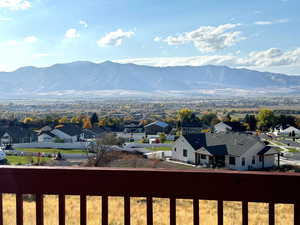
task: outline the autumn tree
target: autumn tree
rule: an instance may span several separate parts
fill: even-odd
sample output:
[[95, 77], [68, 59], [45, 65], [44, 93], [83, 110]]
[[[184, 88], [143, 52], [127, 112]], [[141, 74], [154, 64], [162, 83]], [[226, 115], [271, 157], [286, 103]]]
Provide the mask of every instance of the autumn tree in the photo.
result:
[[214, 125], [218, 123], [219, 121], [220, 123], [220, 121], [215, 113], [206, 113], [208, 114], [204, 114], [201, 119], [202, 119], [203, 123], [209, 126], [212, 125]]
[[186, 108], [184, 108], [180, 109], [177, 113], [177, 120], [181, 122], [186, 122], [190, 120], [193, 113], [194, 112], [190, 109]]
[[92, 125], [90, 120], [87, 116], [84, 120], [83, 118], [83, 128], [88, 129], [92, 128]]
[[66, 123], [68, 122], [68, 118], [67, 117], [63, 117], [59, 119], [58, 122], [59, 123], [61, 124]]
[[70, 121], [72, 123], [79, 123], [79, 118], [77, 116], [73, 116]]
[[32, 122], [34, 120], [30, 117], [26, 117], [23, 121], [23, 123], [28, 124]]

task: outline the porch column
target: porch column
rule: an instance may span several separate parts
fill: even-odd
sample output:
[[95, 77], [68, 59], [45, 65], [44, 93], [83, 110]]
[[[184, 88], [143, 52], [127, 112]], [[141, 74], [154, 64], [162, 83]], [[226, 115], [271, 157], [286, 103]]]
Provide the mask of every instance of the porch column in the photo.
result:
[[279, 169], [280, 167], [280, 153], [277, 154], [278, 158], [277, 160], [279, 161], [277, 163], [279, 164], [277, 165]]

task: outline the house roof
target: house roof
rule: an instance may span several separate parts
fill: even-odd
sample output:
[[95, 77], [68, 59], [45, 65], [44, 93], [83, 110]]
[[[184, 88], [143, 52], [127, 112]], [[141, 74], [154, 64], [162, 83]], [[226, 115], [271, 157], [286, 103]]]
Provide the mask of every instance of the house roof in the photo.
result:
[[2, 136], [6, 133], [7, 133], [13, 138], [20, 138], [27, 137], [34, 134], [30, 129], [23, 128], [23, 127], [16, 126], [13, 126], [6, 128], [2, 130], [1, 129], [0, 135]]
[[205, 148], [205, 150], [209, 152], [213, 155], [228, 155], [241, 156], [251, 148], [257, 148], [257, 152], [265, 148], [265, 144], [258, 139], [258, 138], [251, 135], [239, 133], [201, 133], [199, 134], [194, 134], [184, 135], [184, 137], [190, 144], [195, 150], [201, 150], [201, 148]]
[[275, 148], [270, 146], [267, 146], [259, 152], [258, 151], [258, 155], [264, 155], [266, 154], [270, 155], [274, 154], [278, 154], [278, 152]]
[[144, 128], [149, 127], [153, 125], [156, 125], [161, 127], [164, 128], [168, 127], [169, 125], [166, 123], [162, 121], [156, 121], [154, 122], [149, 124], [145, 126], [146, 127]]
[[291, 126], [281, 131], [285, 133], [286, 132], [292, 132], [292, 131], [296, 132], [300, 132], [300, 130], [292, 126]]
[[216, 126], [223, 123], [224, 124], [230, 127], [232, 131], [235, 131], [239, 132], [247, 130], [246, 129], [244, 125], [239, 122], [221, 122], [216, 125]]
[[49, 131], [41, 131], [41, 133], [40, 131], [38, 135], [46, 134], [47, 135], [51, 137], [55, 137], [57, 136]]
[[81, 131], [82, 133], [82, 129], [79, 125], [75, 124], [63, 124], [65, 125], [55, 128], [56, 129], [57, 129], [71, 136], [80, 135]]

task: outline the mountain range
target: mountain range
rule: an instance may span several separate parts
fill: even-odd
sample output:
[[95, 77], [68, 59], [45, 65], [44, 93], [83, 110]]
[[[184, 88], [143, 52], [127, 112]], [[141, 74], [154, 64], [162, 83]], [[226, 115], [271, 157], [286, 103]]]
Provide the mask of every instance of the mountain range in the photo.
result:
[[0, 84], [0, 93], [2, 97], [27, 97], [44, 96], [48, 97], [59, 96], [86, 96], [93, 97], [110, 96], [161, 95], [203, 95], [226, 94], [263, 94], [267, 93], [284, 94], [296, 94], [300, 93], [300, 76], [293, 76], [282, 74], [263, 72], [245, 69], [236, 69], [223, 66], [215, 66], [211, 65], [201, 66], [152, 67], [133, 64], [121, 64], [108, 61], [101, 63], [94, 63], [86, 61], [78, 61], [76, 62], [61, 64], [56, 64], [49, 67], [40, 68], [34, 67], [23, 67], [11, 72], [0, 72], [1, 81]]

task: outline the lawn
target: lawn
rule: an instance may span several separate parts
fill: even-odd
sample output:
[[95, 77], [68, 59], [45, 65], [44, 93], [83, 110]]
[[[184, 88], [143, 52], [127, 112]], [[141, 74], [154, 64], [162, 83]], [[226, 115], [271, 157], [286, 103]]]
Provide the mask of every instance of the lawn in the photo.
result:
[[[192, 200], [186, 200], [178, 199], [176, 202], [176, 221], [178, 225], [193, 225], [193, 205]], [[153, 198], [153, 224], [166, 225], [170, 224], [169, 217], [169, 199]], [[213, 225], [217, 225], [217, 201], [200, 200], [199, 204], [199, 208], [201, 224]], [[131, 211], [131, 225], [147, 225], [146, 214], [146, 202], [145, 198], [130, 198]], [[268, 225], [268, 204], [264, 203], [251, 203], [249, 205], [249, 225]], [[46, 195], [44, 198], [44, 221], [45, 225], [54, 225], [58, 224], [58, 196], [52, 195]], [[224, 225], [233, 225], [242, 224], [242, 206], [241, 202], [228, 202], [224, 201]], [[109, 197], [109, 224], [114, 225], [124, 224], [124, 202], [122, 198], [118, 197]], [[66, 196], [66, 225], [80, 224], [80, 196]], [[101, 217], [101, 197], [93, 196], [87, 196], [87, 225], [100, 225]], [[3, 216], [5, 225], [16, 225], [16, 199], [15, 195], [9, 194], [3, 194]], [[293, 224], [293, 205], [276, 204], [275, 209], [276, 216], [275, 225], [286, 225]], [[35, 224], [35, 201], [24, 201], [23, 205], [24, 209], [24, 224]]]
[[294, 153], [296, 153], [300, 151], [294, 148], [287, 148], [289, 152]]
[[[22, 165], [31, 164], [33, 159], [34, 164], [38, 162], [37, 157], [25, 156], [6, 156], [6, 160], [7, 159], [9, 164], [12, 165]], [[46, 157], [41, 157], [40, 160], [41, 164], [42, 162], [46, 162], [52, 159], [49, 159], [51, 158]]]
[[55, 153], [54, 154], [59, 152], [63, 154], [86, 154], [86, 150], [72, 149], [68, 150], [62, 149], [57, 149], [41, 148], [16, 148], [16, 150], [25, 152], [29, 152], [38, 153], [38, 152], [51, 154]]
[[172, 147], [166, 147], [162, 146], [164, 147], [149, 147], [145, 148], [148, 150], [157, 151], [168, 151], [172, 150]]

